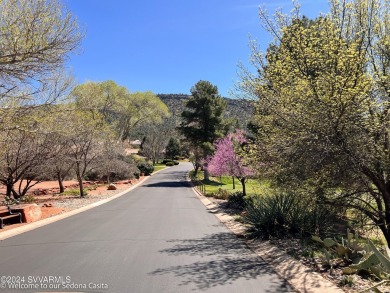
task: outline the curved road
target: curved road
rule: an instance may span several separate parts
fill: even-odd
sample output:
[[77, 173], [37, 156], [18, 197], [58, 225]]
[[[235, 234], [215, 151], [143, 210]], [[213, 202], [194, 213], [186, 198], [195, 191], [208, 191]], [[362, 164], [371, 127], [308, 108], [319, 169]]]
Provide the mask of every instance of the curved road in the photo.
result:
[[185, 176], [191, 165], [187, 163], [164, 170], [153, 176], [139, 187], [115, 200], [77, 215], [0, 242], [0, 276], [15, 276], [5, 278], [11, 282], [20, 279], [23, 290], [10, 290], [10, 284], [1, 284], [4, 288], [0, 292], [38, 292], [42, 291], [61, 292], [65, 291], [82, 292], [243, 292], [291, 292], [290, 288], [285, 281], [276, 275], [271, 268], [252, 252], [211, 214], [197, 198], [186, 181]]

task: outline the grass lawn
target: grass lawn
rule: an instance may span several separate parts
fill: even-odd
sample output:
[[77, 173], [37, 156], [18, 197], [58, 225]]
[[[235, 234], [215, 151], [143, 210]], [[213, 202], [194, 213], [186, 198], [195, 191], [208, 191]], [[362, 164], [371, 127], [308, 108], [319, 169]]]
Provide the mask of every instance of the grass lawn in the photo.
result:
[[[207, 194], [215, 193], [219, 189], [227, 190], [230, 194], [238, 191], [242, 191], [242, 187], [240, 181], [236, 178], [234, 179], [235, 183], [235, 189], [233, 189], [233, 181], [232, 177], [228, 176], [216, 177], [210, 177], [210, 181], [203, 180], [204, 176], [203, 171], [198, 172], [197, 180], [201, 180], [203, 184], [205, 184]], [[269, 182], [265, 181], [262, 181], [254, 179], [249, 179], [246, 183], [246, 191], [247, 195], [253, 195], [257, 194], [258, 195], [266, 193], [270, 190]], [[189, 175], [193, 174], [192, 170]]]
[[158, 163], [154, 165], [154, 170], [153, 174], [154, 173], [158, 171], [166, 168], [167, 166], [164, 164], [160, 164]]

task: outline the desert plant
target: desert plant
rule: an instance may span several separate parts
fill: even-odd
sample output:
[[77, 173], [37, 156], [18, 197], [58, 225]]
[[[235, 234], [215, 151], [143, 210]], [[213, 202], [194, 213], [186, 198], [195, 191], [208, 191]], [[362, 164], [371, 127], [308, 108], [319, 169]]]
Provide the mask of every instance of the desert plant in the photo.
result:
[[296, 195], [292, 193], [280, 193], [261, 197], [257, 196], [247, 205], [244, 220], [248, 227], [248, 232], [251, 236], [264, 238], [275, 237], [282, 238], [288, 236], [292, 236], [301, 237], [308, 236], [315, 231], [319, 234], [323, 235], [332, 231], [336, 222], [337, 215], [331, 210], [329, 210], [324, 207], [318, 207], [317, 204], [308, 199]]
[[173, 161], [170, 161], [164, 164], [167, 166], [174, 166], [175, 165]]
[[35, 202], [35, 199], [33, 195], [24, 195], [24, 196], [20, 198], [20, 202], [27, 203], [31, 203]]
[[346, 239], [342, 238], [340, 243], [335, 239], [329, 238], [321, 239], [317, 236], [313, 236], [312, 240], [323, 245], [325, 253], [335, 260], [340, 259], [344, 262], [345, 268], [342, 270], [344, 275], [360, 274], [371, 275], [379, 279], [389, 279], [390, 273], [390, 259], [386, 252], [382, 253], [374, 244], [371, 240], [367, 240], [366, 245], [362, 242], [363, 241], [358, 239], [358, 234], [354, 235], [348, 231]]
[[20, 203], [20, 199], [15, 199], [11, 197], [7, 196], [5, 196], [4, 201], [3, 199], [2, 205], [7, 206], [11, 205], [18, 204]]

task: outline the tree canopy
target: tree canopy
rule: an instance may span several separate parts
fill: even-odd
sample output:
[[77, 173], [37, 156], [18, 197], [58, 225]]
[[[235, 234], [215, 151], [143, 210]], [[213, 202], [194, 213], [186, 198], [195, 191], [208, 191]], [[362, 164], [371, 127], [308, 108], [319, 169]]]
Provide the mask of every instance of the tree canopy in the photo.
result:
[[253, 60], [258, 72], [256, 76], [244, 71], [241, 85], [245, 92], [258, 98], [255, 119], [257, 142], [253, 148], [257, 165], [261, 165], [277, 183], [292, 186], [298, 191], [313, 195], [324, 203], [353, 208], [369, 217], [382, 231], [390, 244], [390, 165], [389, 148], [390, 48], [389, 44], [390, 18], [389, 6], [383, 1], [340, 1], [332, 0], [330, 14], [310, 21], [300, 15], [298, 9], [290, 16], [279, 14], [274, 22], [264, 11], [260, 12], [264, 25], [273, 35], [275, 39], [265, 54], [253, 46]]
[[37, 99], [42, 103], [47, 93], [52, 91], [54, 85], [59, 76], [59, 71], [64, 76], [63, 66], [70, 53], [77, 49], [83, 36], [75, 19], [69, 11], [58, 0], [2, 0], [0, 4], [0, 41], [0, 96], [2, 104], [10, 99], [28, 100]]
[[219, 95], [217, 87], [206, 81], [200, 81], [191, 88], [191, 96], [186, 104], [186, 108], [182, 113], [183, 120], [179, 128], [180, 131], [185, 138], [190, 144], [195, 155], [195, 158], [196, 172], [200, 165], [200, 160], [211, 154], [213, 151], [213, 144], [215, 140], [223, 135], [222, 129], [223, 127], [222, 114], [226, 107], [226, 104]]
[[155, 95], [151, 92], [136, 92], [132, 93], [124, 87], [116, 84], [114, 81], [106, 81], [104, 82], [87, 82], [78, 86], [73, 90], [72, 94], [78, 107], [92, 111], [96, 110], [103, 115], [107, 123], [111, 124], [116, 132], [118, 140], [123, 141], [129, 138], [133, 129], [138, 126], [144, 123], [158, 123], [162, 122], [163, 118], [169, 117], [170, 113], [166, 105]]

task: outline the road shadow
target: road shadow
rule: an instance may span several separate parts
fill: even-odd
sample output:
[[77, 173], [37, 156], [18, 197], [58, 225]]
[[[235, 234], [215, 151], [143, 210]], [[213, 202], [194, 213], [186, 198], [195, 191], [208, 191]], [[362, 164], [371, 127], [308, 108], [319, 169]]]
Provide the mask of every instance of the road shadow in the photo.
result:
[[[167, 241], [175, 245], [170, 248], [162, 250], [159, 252], [179, 257], [197, 256], [206, 260], [184, 265], [180, 265], [157, 269], [149, 274], [154, 275], [161, 275], [172, 274], [180, 280], [180, 286], [194, 284], [197, 290], [204, 290], [221, 285], [230, 284], [239, 279], [249, 280], [254, 279], [259, 279], [259, 284], [265, 285], [257, 288], [257, 292], [291, 292], [292, 290], [285, 280], [278, 277], [270, 266], [250, 251], [243, 242], [237, 239], [230, 233], [217, 233], [219, 234], [208, 235], [200, 239], [173, 240]], [[263, 284], [263, 279], [266, 284]]]
[[191, 187], [189, 183], [186, 181], [161, 181], [161, 182], [146, 184], [145, 184], [141, 187], [154, 188], [187, 188]]

